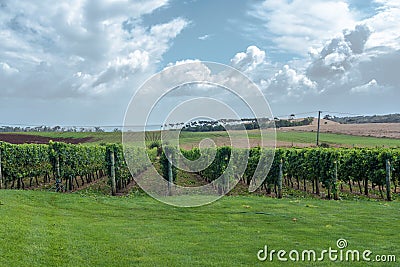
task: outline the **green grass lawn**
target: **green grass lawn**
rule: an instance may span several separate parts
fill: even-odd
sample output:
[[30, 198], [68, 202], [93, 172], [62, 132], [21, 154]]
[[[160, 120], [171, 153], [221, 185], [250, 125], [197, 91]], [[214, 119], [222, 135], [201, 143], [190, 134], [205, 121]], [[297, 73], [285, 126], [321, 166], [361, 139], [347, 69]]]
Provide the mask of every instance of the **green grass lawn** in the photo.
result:
[[[400, 261], [400, 202], [396, 201], [390, 203], [364, 200], [358, 201], [327, 201], [315, 199], [276, 199], [254, 196], [226, 197], [219, 201], [209, 205], [197, 208], [178, 208], [165, 205], [145, 196], [111, 197], [85, 193], [63, 194], [35, 191], [16, 191], [0, 190], [0, 266], [283, 266], [294, 266], [293, 262], [281, 263], [275, 258], [274, 262], [258, 262], [256, 253], [266, 245], [271, 249], [299, 250], [312, 249], [319, 251], [331, 247], [336, 250], [336, 239], [345, 238], [349, 243], [348, 249], [371, 250], [375, 254], [395, 254]], [[326, 261], [314, 263], [306, 262], [298, 266], [382, 266], [375, 263], [333, 263]], [[388, 263], [383, 266], [396, 266], [396, 263]]]

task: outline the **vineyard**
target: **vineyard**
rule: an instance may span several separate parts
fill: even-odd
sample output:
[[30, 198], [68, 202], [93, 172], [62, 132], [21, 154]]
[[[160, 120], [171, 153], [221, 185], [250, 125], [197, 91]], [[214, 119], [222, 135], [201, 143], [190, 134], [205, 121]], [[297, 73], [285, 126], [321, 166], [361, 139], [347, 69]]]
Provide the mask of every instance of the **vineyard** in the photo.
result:
[[[123, 146], [119, 144], [93, 145], [89, 146], [68, 144], [57, 142], [51, 142], [45, 145], [31, 144], [14, 145], [2, 142], [0, 146], [0, 188], [11, 189], [23, 189], [43, 185], [51, 185], [57, 181], [61, 182], [66, 191], [75, 190], [102, 177], [108, 176], [110, 183], [114, 189], [114, 193], [126, 187], [133, 181], [133, 177], [143, 172], [150, 165], [146, 159], [148, 155], [151, 161], [160, 160], [160, 173], [168, 180], [168, 175], [173, 175], [171, 181], [176, 181], [177, 170], [174, 166], [169, 174], [169, 162], [164, 153], [157, 157], [157, 150], [132, 147], [123, 151]], [[386, 192], [386, 198], [390, 200], [392, 192], [397, 193], [400, 180], [400, 148], [281, 148], [275, 150], [275, 156], [270, 164], [271, 168], [261, 187], [268, 194], [274, 193], [281, 197], [282, 186], [293, 189], [311, 192], [319, 196], [324, 189], [326, 198], [338, 199], [341, 191], [355, 192], [368, 196], [372, 190], [377, 190], [383, 199]], [[182, 154], [189, 160], [209, 160], [211, 154], [215, 156], [209, 166], [197, 173], [207, 182], [211, 182], [223, 175], [224, 179], [215, 184], [221, 192], [226, 192], [229, 185], [239, 179], [243, 184], [250, 185], [255, 175], [261, 175], [255, 171], [259, 162], [272, 154], [271, 150], [260, 148], [243, 149], [227, 147], [201, 150], [196, 148], [189, 150], [181, 150]], [[234, 157], [237, 162], [248, 162], [247, 166], [236, 166], [228, 168], [229, 162]], [[173, 148], [167, 147], [168, 153], [176, 153]], [[129, 170], [124, 158], [133, 165]]]
[[[23, 189], [41, 185], [50, 185], [57, 181], [63, 184], [65, 190], [70, 191], [92, 182], [106, 175], [110, 175], [111, 169], [115, 171], [115, 185], [117, 190], [123, 189], [133, 180], [126, 164], [123, 153], [122, 145], [118, 144], [96, 145], [89, 146], [68, 144], [59, 142], [50, 142], [46, 145], [42, 144], [27, 144], [15, 145], [3, 142], [0, 145], [0, 188], [11, 189]], [[143, 159], [146, 154], [143, 149], [135, 148], [127, 150], [126, 156], [135, 158], [136, 165], [131, 168], [133, 174], [138, 174], [148, 167]], [[111, 168], [111, 154], [114, 156], [114, 161], [113, 168]], [[150, 149], [149, 156], [154, 154]]]
[[[380, 148], [371, 149], [363, 148], [281, 148], [275, 150], [275, 154], [268, 174], [262, 185], [268, 195], [273, 191], [278, 195], [278, 190], [282, 185], [298, 190], [309, 191], [320, 196], [321, 187], [327, 190], [326, 197], [338, 199], [338, 193], [346, 188], [352, 193], [356, 191], [354, 186], [358, 187], [358, 193], [368, 196], [370, 190], [377, 189], [383, 199], [385, 189], [389, 188], [396, 193], [400, 180], [400, 149]], [[205, 150], [203, 155], [206, 159], [208, 154], [216, 154], [215, 159], [211, 165], [199, 173], [209, 182], [214, 180], [221, 176], [227, 168], [231, 155], [239, 159], [248, 153], [248, 164], [243, 176], [238, 178], [244, 183], [250, 185], [254, 177], [258, 162], [272, 153], [269, 149], [253, 148], [249, 150], [226, 147], [221, 147], [213, 152]], [[183, 151], [184, 156], [192, 160], [201, 158], [200, 150], [193, 149], [189, 151]], [[230, 182], [234, 182], [237, 178], [234, 173], [230, 175]], [[219, 186], [224, 187], [224, 183]], [[310, 184], [312, 188], [307, 188]], [[222, 183], [228, 182], [223, 180]]]

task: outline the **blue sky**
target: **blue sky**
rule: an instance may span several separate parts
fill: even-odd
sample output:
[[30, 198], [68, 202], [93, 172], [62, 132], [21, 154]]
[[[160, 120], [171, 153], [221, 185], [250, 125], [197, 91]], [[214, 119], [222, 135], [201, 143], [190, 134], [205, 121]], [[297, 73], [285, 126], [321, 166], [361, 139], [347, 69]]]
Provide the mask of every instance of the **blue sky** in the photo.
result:
[[[2, 116], [0, 123], [67, 125], [118, 125], [122, 123], [129, 100], [144, 81], [167, 66], [198, 60], [218, 62], [237, 68], [255, 82], [268, 101], [274, 114], [287, 114], [321, 110], [337, 111], [358, 114], [377, 114], [398, 112], [400, 55], [400, 3], [396, 0], [312, 0], [308, 1], [292, 0], [213, 0], [170, 0], [121, 0], [23, 1], [0, 0], [0, 112]], [[180, 101], [176, 95], [176, 104]]]
[[[263, 20], [252, 15], [251, 11], [259, 6], [263, 1], [222, 0], [218, 1], [212, 0], [202, 0], [182, 1], [176, 0], [171, 2], [166, 7], [155, 10], [154, 12], [143, 17], [143, 23], [149, 27], [154, 24], [164, 23], [174, 18], [179, 17], [185, 18], [190, 22], [186, 29], [178, 36], [173, 40], [173, 46], [163, 55], [163, 64], [188, 59], [197, 59], [207, 61], [212, 61], [229, 64], [232, 56], [252, 45], [256, 46], [263, 50], [267, 50], [270, 60], [277, 62], [284, 62], [303, 56], [289, 51], [279, 51], [269, 37], [270, 33], [263, 26]], [[377, 13], [376, 8], [380, 6], [372, 1], [364, 0], [356, 0], [348, 2], [350, 8], [356, 13], [358, 18], [367, 18]]]
[[167, 21], [175, 17], [182, 17], [190, 21], [188, 27], [174, 40], [174, 44], [168, 52], [164, 56], [164, 63], [173, 62], [188, 59], [198, 59], [206, 61], [213, 61], [228, 64], [233, 55], [251, 45], [254, 45], [254, 38], [248, 37], [240, 33], [242, 24], [256, 20], [248, 16], [244, 11], [250, 8], [252, 1], [231, 1], [227, 0], [217, 1], [171, 1], [170, 5], [164, 8], [157, 10], [152, 14], [146, 15], [143, 20], [146, 25], [150, 25]]

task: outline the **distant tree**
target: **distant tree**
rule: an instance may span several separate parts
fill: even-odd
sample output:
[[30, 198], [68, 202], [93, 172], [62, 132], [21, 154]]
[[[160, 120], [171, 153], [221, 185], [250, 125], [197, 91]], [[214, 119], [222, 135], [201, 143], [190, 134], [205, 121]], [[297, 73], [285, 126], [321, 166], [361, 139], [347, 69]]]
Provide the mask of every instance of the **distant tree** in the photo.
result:
[[60, 126], [54, 126], [52, 129], [52, 131], [57, 132], [58, 132], [62, 129], [61, 128]]
[[101, 127], [97, 126], [98, 127], [94, 127], [95, 132], [104, 132], [103, 128], [102, 130]]

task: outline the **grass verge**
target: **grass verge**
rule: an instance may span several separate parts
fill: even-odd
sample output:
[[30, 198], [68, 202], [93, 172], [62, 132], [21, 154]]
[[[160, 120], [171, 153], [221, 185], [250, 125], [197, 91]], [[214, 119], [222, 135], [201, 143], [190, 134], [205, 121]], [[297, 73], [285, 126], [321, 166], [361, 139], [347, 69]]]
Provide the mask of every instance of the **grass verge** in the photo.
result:
[[[398, 236], [400, 229], [400, 202], [396, 201], [389, 203], [365, 200], [355, 201], [324, 201], [316, 199], [285, 198], [281, 200], [255, 196], [229, 196], [209, 205], [197, 208], [179, 208], [168, 206], [142, 195], [131, 195], [127, 197], [111, 197], [88, 193], [61, 194], [48, 192], [0, 190], [0, 266], [219, 266], [294, 266], [293, 262], [281, 263], [275, 258], [274, 262], [258, 262], [256, 253], [266, 245], [271, 249], [299, 250], [312, 249], [319, 251], [331, 247], [336, 250], [336, 239], [345, 238], [349, 243], [348, 249], [371, 250], [375, 254], [393, 254], [400, 258], [400, 243]], [[325, 262], [301, 262], [298, 266], [376, 266], [373, 262], [348, 263]], [[386, 266], [396, 266], [387, 262]]]

